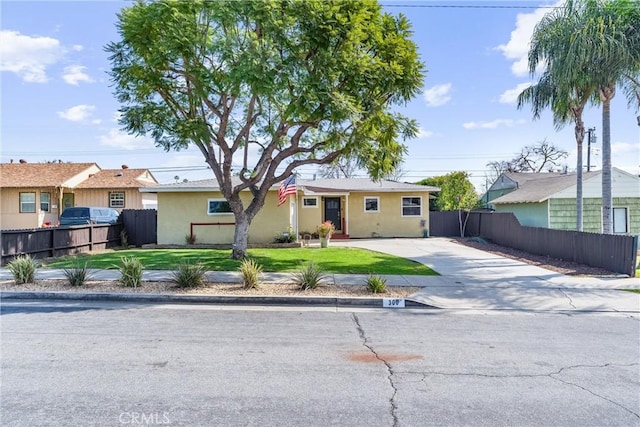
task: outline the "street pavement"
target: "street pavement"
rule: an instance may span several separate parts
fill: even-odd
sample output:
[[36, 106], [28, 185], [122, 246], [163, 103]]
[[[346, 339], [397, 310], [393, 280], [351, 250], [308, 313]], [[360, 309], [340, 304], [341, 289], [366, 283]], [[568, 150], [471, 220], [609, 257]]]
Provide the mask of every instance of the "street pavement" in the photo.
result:
[[[625, 312], [640, 313], [640, 294], [620, 291], [624, 289], [640, 288], [640, 279], [614, 276], [610, 277], [600, 277], [568, 276], [518, 261], [462, 245], [448, 238], [428, 238], [424, 239], [378, 239], [331, 241], [332, 246], [358, 247], [406, 258], [426, 265], [438, 272], [440, 276], [396, 275], [385, 275], [388, 286], [412, 286], [422, 288], [408, 298], [413, 301], [443, 309], [507, 310]], [[332, 274], [328, 276], [329, 281], [341, 285], [363, 285], [367, 275]], [[241, 282], [240, 274], [236, 272], [208, 272], [207, 280], [213, 282]], [[143, 280], [156, 281], [170, 280], [170, 271], [147, 270], [143, 274]], [[64, 279], [62, 270], [40, 268], [35, 276], [39, 279]], [[118, 280], [119, 272], [114, 270], [92, 270], [93, 280]], [[290, 273], [264, 273], [262, 278], [264, 282], [276, 283], [290, 281]], [[10, 280], [11, 276], [7, 268], [1, 268], [0, 280]]]

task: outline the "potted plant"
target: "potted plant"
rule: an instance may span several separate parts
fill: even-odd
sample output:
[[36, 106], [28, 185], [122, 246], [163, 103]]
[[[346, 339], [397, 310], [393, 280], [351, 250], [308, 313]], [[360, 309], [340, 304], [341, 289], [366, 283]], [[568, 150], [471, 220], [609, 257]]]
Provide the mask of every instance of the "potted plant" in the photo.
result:
[[328, 245], [328, 241], [330, 240], [331, 236], [335, 231], [335, 227], [331, 221], [326, 221], [317, 226], [317, 231], [320, 238], [321, 248], [326, 248]]

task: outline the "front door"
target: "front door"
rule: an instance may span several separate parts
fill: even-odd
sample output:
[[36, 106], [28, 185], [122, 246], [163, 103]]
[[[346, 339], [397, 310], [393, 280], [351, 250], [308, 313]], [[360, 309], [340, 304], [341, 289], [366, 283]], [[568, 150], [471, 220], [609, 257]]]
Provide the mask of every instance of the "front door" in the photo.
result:
[[74, 207], [74, 194], [72, 193], [65, 193], [63, 194], [62, 203], [62, 208], [60, 212], [65, 211], [63, 210], [70, 207]]
[[324, 210], [324, 220], [332, 222], [337, 230], [341, 230], [341, 197], [325, 197]]

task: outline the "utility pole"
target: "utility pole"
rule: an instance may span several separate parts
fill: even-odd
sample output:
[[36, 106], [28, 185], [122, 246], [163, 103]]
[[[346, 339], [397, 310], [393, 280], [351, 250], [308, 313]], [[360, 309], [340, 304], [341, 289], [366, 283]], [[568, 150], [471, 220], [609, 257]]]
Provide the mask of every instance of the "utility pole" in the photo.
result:
[[591, 145], [592, 143], [596, 144], [596, 136], [595, 132], [596, 128], [592, 127], [587, 130], [588, 142], [587, 164], [587, 172], [590, 172], [591, 164]]

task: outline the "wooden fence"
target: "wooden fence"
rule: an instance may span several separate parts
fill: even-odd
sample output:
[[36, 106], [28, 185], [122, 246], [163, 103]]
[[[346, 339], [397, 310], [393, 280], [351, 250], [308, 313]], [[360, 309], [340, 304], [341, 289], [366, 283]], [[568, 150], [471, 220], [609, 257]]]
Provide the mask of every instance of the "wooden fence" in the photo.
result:
[[129, 245], [136, 246], [141, 246], [145, 244], [153, 244], [157, 243], [157, 211], [152, 209], [148, 209], [132, 210], [126, 209], [122, 211], [120, 218], [124, 224], [124, 228], [127, 234], [127, 241]]
[[55, 257], [82, 252], [104, 249], [120, 245], [120, 234], [124, 227], [123, 223], [111, 224], [83, 225], [68, 227], [56, 227], [36, 229], [14, 230], [0, 230], [0, 240], [1, 252], [0, 265], [4, 265], [18, 255], [27, 254], [37, 258]]
[[[529, 253], [547, 256], [600, 268], [634, 277], [637, 263], [638, 236], [620, 235], [612, 235], [522, 226], [512, 213], [500, 213], [470, 212], [465, 231], [465, 237], [480, 236], [500, 245], [522, 250]], [[458, 212], [430, 212], [430, 236], [460, 236], [458, 216]]]

